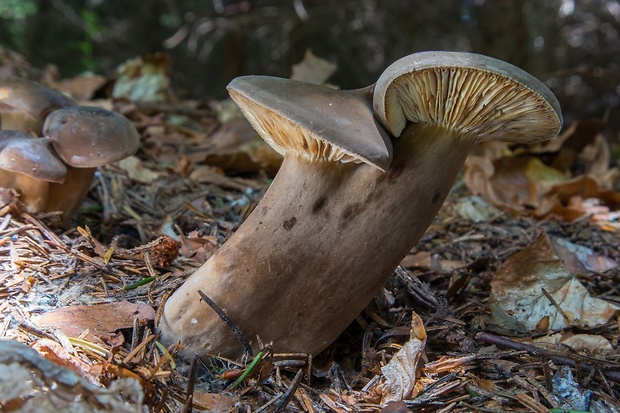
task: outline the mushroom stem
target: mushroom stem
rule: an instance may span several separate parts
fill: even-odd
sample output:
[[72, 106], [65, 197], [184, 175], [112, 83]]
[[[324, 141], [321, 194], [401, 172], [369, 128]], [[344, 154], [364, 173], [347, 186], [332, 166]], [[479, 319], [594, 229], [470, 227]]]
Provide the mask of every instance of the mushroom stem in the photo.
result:
[[171, 342], [182, 338], [182, 344], [200, 355], [210, 353], [234, 356], [241, 354], [241, 346], [224, 322], [207, 305], [197, 306], [199, 288], [225, 311], [251, 341], [258, 335], [263, 342], [273, 341], [275, 351], [292, 351], [316, 354], [333, 342], [337, 337], [381, 289], [395, 268], [429, 226], [448, 193], [468, 153], [475, 141], [475, 137], [438, 125], [418, 123], [409, 125], [399, 139], [394, 139], [394, 159], [384, 173], [371, 165], [322, 161], [312, 162], [301, 157], [287, 154], [278, 175], [254, 211], [237, 231], [166, 303], [160, 325], [164, 340]]
[[42, 210], [47, 211], [62, 211], [61, 219], [66, 226], [70, 219], [83, 201], [91, 186], [94, 175], [97, 168], [78, 168], [67, 165], [67, 174], [63, 183], [50, 183], [49, 195], [47, 203]]
[[13, 188], [17, 190], [20, 195], [20, 201], [24, 204], [26, 211], [31, 213], [41, 211], [46, 204], [49, 194], [49, 188], [50, 182], [45, 181], [38, 179], [19, 173], [3, 171], [0, 175], [0, 187]]

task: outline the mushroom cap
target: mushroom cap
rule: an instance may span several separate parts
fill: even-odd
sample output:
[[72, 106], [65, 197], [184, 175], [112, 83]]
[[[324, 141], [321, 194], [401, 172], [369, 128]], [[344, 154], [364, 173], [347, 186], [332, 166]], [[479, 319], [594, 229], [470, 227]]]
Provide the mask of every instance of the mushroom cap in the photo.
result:
[[61, 183], [64, 181], [67, 171], [65, 164], [59, 159], [52, 148], [48, 139], [42, 138], [35, 138], [22, 131], [2, 130], [0, 133], [0, 169], [11, 172], [18, 173], [40, 180]]
[[373, 116], [371, 98], [371, 88], [348, 91], [341, 91], [323, 86], [285, 79], [265, 76], [247, 76], [234, 79], [227, 88], [232, 98], [261, 137], [280, 154], [284, 155], [290, 152], [311, 160], [323, 160], [347, 162], [364, 162], [377, 168], [383, 170], [390, 164], [392, 153], [391, 142], [387, 133]]
[[120, 160], [132, 155], [138, 150], [140, 142], [140, 136], [129, 120], [120, 114], [96, 107], [76, 106], [53, 111], [47, 118], [44, 124], [43, 131], [44, 135], [49, 138], [53, 147], [61, 159], [68, 165], [81, 168], [90, 168], [97, 167]]
[[526, 72], [508, 63], [484, 55], [458, 52], [422, 52], [407, 56], [390, 65], [381, 75], [375, 86], [373, 102], [375, 113], [385, 127], [396, 137], [400, 136], [407, 122], [424, 122], [443, 125], [474, 135], [480, 141], [498, 139], [513, 142], [530, 143], [549, 139], [559, 132], [562, 122], [560, 106], [552, 92], [541, 82]]
[[[20, 115], [32, 122], [42, 125], [45, 119], [49, 113], [56, 109], [75, 105], [77, 104], [74, 100], [55, 90], [49, 88], [37, 82], [15, 77], [7, 77], [0, 80], [0, 118], [2, 113]], [[31, 132], [40, 133], [40, 130], [29, 130], [26, 132]], [[11, 127], [5, 123], [4, 128]]]

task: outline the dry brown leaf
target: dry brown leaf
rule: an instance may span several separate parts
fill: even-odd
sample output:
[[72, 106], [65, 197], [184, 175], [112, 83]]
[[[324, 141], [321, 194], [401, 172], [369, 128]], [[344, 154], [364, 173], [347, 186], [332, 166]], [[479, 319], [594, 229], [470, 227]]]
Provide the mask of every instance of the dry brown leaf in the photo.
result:
[[[600, 205], [609, 209], [605, 213], [612, 213], [620, 208], [620, 194], [611, 189], [620, 175], [618, 168], [610, 168], [611, 158], [609, 146], [606, 140], [600, 133], [601, 125], [600, 121], [581, 121], [573, 124], [561, 135], [547, 142], [532, 146], [514, 148], [513, 151], [492, 151], [488, 153], [483, 150], [476, 151], [484, 156], [471, 156], [467, 159], [465, 167], [465, 183], [472, 192], [479, 194], [489, 203], [513, 213], [534, 215], [538, 220], [551, 216], [567, 221], [572, 221], [587, 215], [594, 215], [587, 205], [591, 199], [599, 200]], [[610, 215], [601, 215], [601, 211], [597, 211], [595, 222], [615, 228], [613, 224], [617, 217]], [[544, 164], [538, 156], [545, 156]]]
[[50, 87], [57, 89], [78, 101], [88, 101], [92, 99], [97, 91], [105, 85], [108, 81], [104, 76], [93, 74], [88, 75], [82, 75], [49, 84]]
[[92, 305], [91, 306], [79, 305], [61, 308], [45, 314], [31, 317], [31, 321], [36, 325], [42, 328], [58, 328], [66, 335], [70, 337], [77, 337], [85, 330], [90, 330], [86, 338], [92, 342], [97, 337], [109, 339], [115, 336], [115, 332], [120, 329], [133, 327], [135, 317], [143, 323], [155, 319], [155, 311], [150, 305], [139, 303], [133, 303], [125, 300], [116, 302]]
[[200, 391], [195, 391], [193, 394], [193, 403], [196, 408], [206, 411], [223, 413], [236, 411], [236, 399], [225, 394], [215, 393], [208, 393]]
[[[566, 271], [555, 252], [547, 235], [543, 233], [527, 247], [507, 259], [495, 275], [491, 283], [491, 292], [489, 303], [492, 313], [492, 322], [504, 328], [521, 332], [530, 332], [537, 329], [556, 331], [570, 326], [593, 327], [606, 323], [620, 307], [606, 301], [592, 297], [578, 280]], [[557, 304], [558, 309], [551, 300]]]
[[57, 364], [68, 368], [72, 370], [82, 377], [86, 379], [94, 385], [100, 385], [99, 377], [91, 373], [91, 366], [86, 364], [78, 358], [74, 357], [65, 350], [65, 348], [57, 342], [49, 339], [40, 339], [33, 344], [32, 346], [40, 355]]
[[134, 156], [131, 156], [118, 162], [117, 161], [117, 166], [126, 171], [129, 178], [137, 182], [144, 184], [149, 184], [161, 177], [164, 173], [154, 171], [145, 167], [140, 159]]

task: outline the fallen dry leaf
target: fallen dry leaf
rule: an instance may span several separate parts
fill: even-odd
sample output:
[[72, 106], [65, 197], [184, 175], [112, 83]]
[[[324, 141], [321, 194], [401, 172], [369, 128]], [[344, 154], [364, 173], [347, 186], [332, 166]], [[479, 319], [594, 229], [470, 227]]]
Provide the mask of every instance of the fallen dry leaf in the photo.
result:
[[193, 402], [196, 408], [206, 411], [213, 412], [220, 412], [222, 413], [235, 411], [236, 399], [225, 394], [212, 393], [208, 393], [200, 391], [195, 391], [193, 394]]
[[50, 83], [49, 86], [58, 90], [68, 95], [79, 102], [91, 100], [97, 91], [105, 85], [108, 81], [104, 76], [92, 74], [88, 75], [82, 75], [67, 79], [64, 79], [58, 82]]
[[384, 382], [380, 384], [382, 397], [381, 404], [384, 405], [390, 402], [397, 402], [405, 399], [411, 396], [415, 388], [417, 365], [421, 354], [424, 350], [426, 342], [426, 333], [424, 329], [423, 322], [417, 314], [413, 313], [410, 338], [396, 354], [392, 358], [389, 363], [381, 368], [381, 372], [384, 378]]
[[295, 65], [293, 65], [291, 79], [314, 84], [324, 84], [330, 76], [336, 71], [337, 65], [326, 60], [318, 57], [313, 54], [311, 49], [307, 49], [301, 62]]
[[130, 179], [140, 183], [147, 184], [151, 183], [162, 176], [164, 174], [161, 172], [156, 172], [152, 170], [145, 167], [140, 159], [134, 156], [131, 156], [118, 162], [117, 161], [117, 166], [126, 171]]
[[256, 173], [263, 169], [269, 176], [275, 176], [284, 158], [274, 150], [262, 139], [245, 118], [233, 118], [225, 123], [211, 138], [213, 146], [204, 156], [204, 163], [217, 167], [232, 175]]
[[94, 385], [100, 385], [99, 378], [97, 374], [92, 374], [91, 370], [91, 366], [85, 363], [78, 358], [73, 356], [61, 345], [57, 342], [49, 339], [40, 339], [33, 344], [32, 348], [36, 350], [40, 355], [57, 364], [68, 368], [72, 370], [82, 377], [86, 379]]
[[618, 266], [617, 262], [610, 258], [596, 253], [591, 249], [587, 247], [573, 243], [563, 238], [555, 237], [549, 237], [555, 252], [562, 261], [566, 270], [572, 274], [585, 274], [589, 272], [605, 272]]
[[112, 97], [116, 99], [126, 99], [133, 102], [170, 102], [174, 100], [173, 94], [170, 88], [170, 59], [168, 55], [159, 52], [125, 61], [117, 70], [117, 78], [113, 87]]
[[451, 207], [455, 214], [463, 218], [473, 222], [486, 222], [493, 218], [502, 214], [502, 211], [486, 202], [485, 200], [478, 196], [475, 195], [459, 198]]
[[[579, 281], [567, 272], [554, 250], [548, 236], [544, 233], [527, 247], [507, 259], [495, 275], [491, 283], [491, 293], [489, 302], [492, 313], [492, 322], [500, 327], [520, 332], [530, 332], [534, 330], [559, 330], [570, 326], [593, 327], [606, 323], [620, 307], [601, 299], [593, 298]], [[544, 292], [548, 294], [558, 307], [546, 296]]]
[[133, 327], [135, 318], [139, 318], [142, 323], [155, 319], [155, 311], [151, 306], [141, 303], [132, 303], [125, 300], [110, 303], [91, 305], [78, 305], [61, 308], [45, 314], [31, 317], [31, 321], [36, 325], [42, 328], [59, 328], [66, 335], [70, 337], [77, 337], [85, 330], [90, 330], [86, 338], [91, 341], [98, 337], [109, 339], [115, 336], [115, 332], [120, 329]]
[[[531, 147], [519, 147], [502, 152], [494, 151], [488, 155], [483, 151], [477, 151], [484, 156], [470, 156], [465, 163], [465, 183], [472, 192], [480, 195], [490, 204], [516, 214], [526, 214], [542, 219], [552, 216], [567, 221], [571, 221], [593, 213], [586, 205], [591, 199], [595, 199], [610, 212], [620, 209], [620, 194], [612, 189], [615, 182], [620, 175], [618, 168], [610, 168], [611, 160], [609, 145], [603, 136], [599, 133], [601, 126], [598, 121], [582, 121], [574, 124], [561, 135], [547, 142]], [[615, 220], [612, 216], [598, 215], [594, 221], [605, 225], [605, 220]]]

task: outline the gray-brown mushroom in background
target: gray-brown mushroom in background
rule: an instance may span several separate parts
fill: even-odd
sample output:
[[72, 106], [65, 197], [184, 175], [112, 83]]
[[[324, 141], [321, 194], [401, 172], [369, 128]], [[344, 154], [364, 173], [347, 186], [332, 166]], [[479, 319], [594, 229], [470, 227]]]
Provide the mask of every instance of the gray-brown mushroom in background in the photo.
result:
[[20, 193], [20, 199], [28, 212], [35, 212], [44, 210], [48, 201], [50, 184], [54, 183], [61, 184], [65, 180], [67, 169], [63, 162], [59, 159], [52, 148], [48, 139], [33, 137], [25, 132], [10, 130], [0, 130], [0, 187], [11, 187]]
[[138, 150], [140, 142], [140, 136], [129, 120], [120, 114], [96, 107], [76, 106], [54, 111], [46, 118], [42, 134], [47, 137], [58, 156], [67, 166], [67, 172], [64, 183], [60, 184], [55, 183], [50, 185], [50, 194], [45, 211], [63, 211], [63, 218], [66, 222], [77, 208], [87, 194], [97, 167], [118, 161], [132, 155]]
[[48, 115], [53, 111], [57, 109], [77, 105], [75, 101], [59, 92], [49, 88], [39, 83], [15, 77], [0, 78], [0, 117], [3, 130], [20, 130], [41, 136], [43, 123]]
[[[225, 311], [229, 317], [251, 341], [258, 335], [264, 342], [273, 341], [275, 351], [318, 353], [328, 346], [378, 293], [397, 265], [428, 227], [446, 197], [471, 147], [478, 141], [495, 139], [529, 143], [550, 138], [561, 128], [561, 113], [556, 99], [542, 83], [516, 67], [488, 57], [468, 53], [424, 52], [403, 58], [388, 68], [374, 87], [375, 114], [392, 133], [393, 157], [380, 131], [368, 117], [370, 101], [354, 106], [339, 97], [347, 93], [285, 80], [258, 76], [234, 79], [229, 86], [229, 93], [261, 136], [286, 156], [283, 165], [261, 202], [232, 237], [167, 300], [159, 326], [164, 342], [179, 342], [198, 355], [212, 353], [238, 357], [243, 350], [226, 324], [199, 298], [200, 289]], [[362, 163], [343, 163], [338, 160], [354, 160]]]
[[[19, 78], [0, 78], [0, 124], [5, 134], [11, 131], [20, 131], [38, 136], [48, 136], [39, 143], [20, 138], [32, 148], [49, 148], [50, 143], [58, 163], [63, 164], [64, 171], [62, 179], [38, 179], [39, 173], [29, 179], [37, 178], [38, 186], [35, 192], [32, 180], [26, 186], [23, 172], [9, 179], [14, 170], [1, 167], [4, 178], [0, 180], [0, 186], [15, 188], [29, 212], [62, 211], [62, 219], [66, 223], [82, 201], [90, 187], [96, 168], [122, 159], [135, 153], [139, 146], [140, 137], [134, 127], [123, 115], [100, 108], [80, 106], [72, 99], [39, 83]], [[24, 168], [28, 168], [30, 164], [24, 159]], [[10, 168], [18, 168], [14, 163]]]

